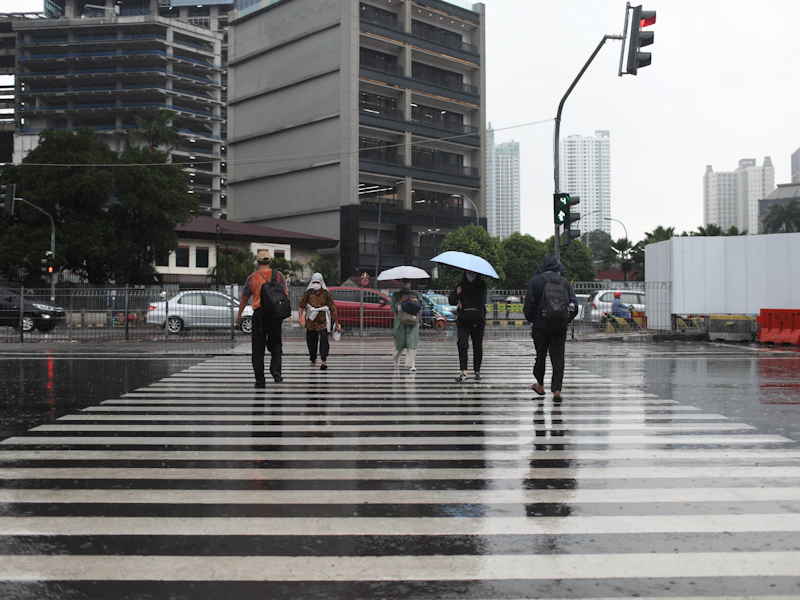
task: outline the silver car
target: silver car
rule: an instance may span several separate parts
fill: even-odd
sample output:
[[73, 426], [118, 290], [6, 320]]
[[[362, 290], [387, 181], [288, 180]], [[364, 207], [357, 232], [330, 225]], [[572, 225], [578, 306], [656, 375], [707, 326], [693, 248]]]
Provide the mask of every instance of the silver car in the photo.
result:
[[[181, 292], [167, 301], [159, 301], [150, 304], [146, 318], [148, 323], [161, 327], [165, 327], [169, 333], [177, 333], [185, 329], [194, 328], [230, 328], [232, 319], [238, 311], [239, 301], [219, 292], [196, 290]], [[253, 309], [249, 305], [244, 308], [241, 329], [246, 333], [251, 333]], [[230, 303], [233, 302], [233, 310]]]
[[621, 301], [624, 305], [632, 306], [633, 311], [645, 311], [645, 291], [603, 289], [593, 291], [584, 304], [583, 317], [588, 319], [591, 323], [600, 323], [604, 322], [606, 313], [610, 315], [615, 292], [622, 292]]

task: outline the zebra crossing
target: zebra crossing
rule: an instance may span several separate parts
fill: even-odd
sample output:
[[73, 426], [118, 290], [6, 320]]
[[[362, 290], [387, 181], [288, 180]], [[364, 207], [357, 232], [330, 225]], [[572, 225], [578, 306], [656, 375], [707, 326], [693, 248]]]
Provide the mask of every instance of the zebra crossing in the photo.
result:
[[337, 342], [327, 371], [309, 367], [303, 342], [285, 341], [284, 382], [255, 390], [247, 347], [209, 359], [141, 389], [105, 401], [0, 442], [0, 598], [197, 598], [305, 598], [626, 599], [800, 598], [800, 448], [793, 441], [684, 403], [678, 398], [662, 398], [581, 367], [579, 360], [568, 360], [563, 403], [531, 393], [531, 344], [515, 340], [487, 340], [481, 381], [456, 384], [457, 365], [454, 344], [426, 344], [419, 350], [416, 373], [392, 366], [390, 342]]

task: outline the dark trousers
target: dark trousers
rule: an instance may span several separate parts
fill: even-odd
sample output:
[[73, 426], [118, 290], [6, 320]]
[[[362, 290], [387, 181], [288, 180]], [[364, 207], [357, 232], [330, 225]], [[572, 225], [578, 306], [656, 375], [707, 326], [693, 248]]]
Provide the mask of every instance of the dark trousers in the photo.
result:
[[482, 344], [485, 326], [485, 322], [481, 321], [476, 324], [468, 324], [457, 321], [457, 345], [459, 356], [459, 364], [461, 372], [467, 370], [468, 356], [467, 357], [469, 341], [471, 337], [473, 350], [473, 361], [474, 371], [480, 371], [483, 353]]
[[329, 351], [329, 341], [328, 339], [329, 333], [326, 329], [322, 330], [308, 330], [307, 328], [306, 333], [307, 344], [311, 362], [315, 362], [317, 357], [317, 347], [319, 344], [319, 352], [322, 362], [326, 361]]
[[256, 381], [265, 381], [264, 371], [265, 349], [271, 353], [270, 365], [270, 372], [273, 377], [281, 374], [282, 349], [281, 332], [282, 321], [264, 320], [262, 311], [260, 307], [253, 312], [252, 334], [251, 338], [252, 344], [252, 363]]
[[565, 363], [565, 347], [567, 330], [549, 330], [538, 328], [532, 328], [531, 333], [537, 354], [533, 372], [538, 384], [543, 385], [546, 358], [549, 351], [553, 373], [551, 381], [551, 392], [560, 391], [562, 387]]

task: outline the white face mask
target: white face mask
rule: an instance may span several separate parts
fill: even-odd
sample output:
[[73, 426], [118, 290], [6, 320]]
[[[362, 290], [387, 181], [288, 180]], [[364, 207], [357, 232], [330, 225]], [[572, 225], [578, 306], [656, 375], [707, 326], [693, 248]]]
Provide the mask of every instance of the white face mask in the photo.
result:
[[472, 283], [475, 279], [477, 274], [473, 273], [466, 273], [467, 280]]
[[321, 283], [317, 282], [315, 282], [311, 284], [312, 289], [316, 290], [320, 290], [322, 286], [321, 287]]

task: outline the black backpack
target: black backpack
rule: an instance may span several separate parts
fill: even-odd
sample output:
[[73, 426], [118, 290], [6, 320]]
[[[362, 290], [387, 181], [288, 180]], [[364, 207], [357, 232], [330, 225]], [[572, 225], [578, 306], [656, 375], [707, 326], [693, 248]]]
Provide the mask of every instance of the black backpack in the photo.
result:
[[570, 300], [566, 278], [559, 276], [556, 280], [542, 275], [545, 281], [545, 285], [543, 293], [540, 318], [543, 325], [555, 325], [553, 326], [566, 325], [570, 320], [570, 312], [569, 308]]
[[291, 316], [291, 305], [282, 285], [277, 280], [278, 270], [273, 268], [271, 274], [271, 278], [262, 284], [260, 294], [262, 311], [266, 320], [281, 321]]

